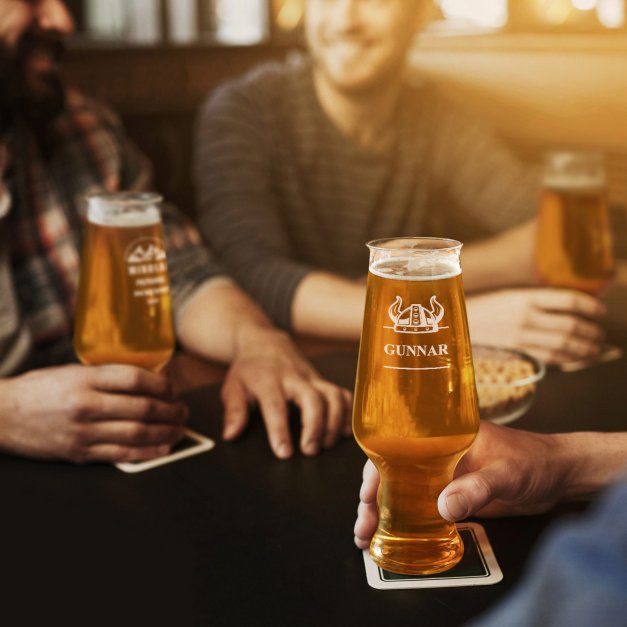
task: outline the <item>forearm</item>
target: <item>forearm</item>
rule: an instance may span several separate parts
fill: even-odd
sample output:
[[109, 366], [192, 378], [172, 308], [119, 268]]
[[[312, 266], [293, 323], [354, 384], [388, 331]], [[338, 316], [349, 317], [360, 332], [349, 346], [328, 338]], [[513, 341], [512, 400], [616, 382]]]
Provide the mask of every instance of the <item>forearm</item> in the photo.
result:
[[231, 362], [238, 351], [261, 334], [278, 333], [262, 310], [239, 288], [232, 282], [220, 279], [215, 279], [198, 288], [182, 309], [177, 325], [178, 339], [184, 348], [205, 358], [225, 362]]
[[555, 435], [556, 447], [556, 461], [564, 472], [564, 500], [570, 500], [588, 497], [609, 484], [627, 467], [627, 432], [615, 433], [582, 432]]
[[533, 270], [533, 260], [535, 241], [535, 220], [532, 220], [488, 240], [469, 245], [464, 248], [463, 255], [464, 285], [467, 292], [479, 291], [519, 285], [528, 285], [534, 283]]
[[303, 334], [321, 336], [328, 338], [356, 340], [360, 337], [363, 315], [366, 289], [364, 283], [321, 272], [315, 272], [307, 275], [297, 287], [292, 304], [292, 325], [295, 331]]

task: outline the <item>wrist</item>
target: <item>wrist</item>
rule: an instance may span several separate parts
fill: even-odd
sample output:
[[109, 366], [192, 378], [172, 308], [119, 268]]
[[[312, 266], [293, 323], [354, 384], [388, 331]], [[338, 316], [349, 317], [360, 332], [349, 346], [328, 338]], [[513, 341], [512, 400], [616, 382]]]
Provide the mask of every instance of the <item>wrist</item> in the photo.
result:
[[617, 455], [613, 452], [608, 440], [611, 434], [577, 432], [553, 435], [555, 446], [555, 457], [561, 470], [563, 485], [562, 500], [573, 500], [586, 499], [609, 483], [614, 475], [622, 467], [624, 452]]
[[248, 321], [238, 326], [234, 339], [234, 357], [236, 358], [249, 353], [263, 351], [263, 347], [269, 344], [275, 345], [279, 342], [281, 343], [289, 341], [289, 335], [285, 332], [276, 328], [268, 320], [260, 319], [261, 320]]

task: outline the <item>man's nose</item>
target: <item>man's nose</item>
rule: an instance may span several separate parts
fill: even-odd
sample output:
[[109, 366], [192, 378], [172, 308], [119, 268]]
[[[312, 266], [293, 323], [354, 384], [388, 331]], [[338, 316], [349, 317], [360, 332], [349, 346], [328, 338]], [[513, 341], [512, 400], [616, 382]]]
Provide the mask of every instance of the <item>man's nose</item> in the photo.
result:
[[359, 16], [361, 8], [361, 0], [336, 0], [335, 5], [335, 13], [334, 18], [335, 26], [339, 29], [349, 30], [359, 25]]
[[44, 0], [40, 4], [37, 10], [37, 19], [39, 28], [43, 31], [54, 31], [66, 35], [71, 34], [74, 30], [74, 21], [65, 3], [60, 0]]

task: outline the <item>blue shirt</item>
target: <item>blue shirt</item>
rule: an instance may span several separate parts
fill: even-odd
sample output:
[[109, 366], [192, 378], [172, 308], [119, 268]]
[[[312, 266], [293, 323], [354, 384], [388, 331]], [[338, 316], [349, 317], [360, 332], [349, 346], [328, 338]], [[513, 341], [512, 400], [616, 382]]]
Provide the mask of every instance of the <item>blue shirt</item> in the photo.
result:
[[551, 533], [536, 554], [522, 583], [515, 592], [494, 610], [474, 623], [472, 627], [556, 627], [560, 626], [577, 627], [614, 627], [627, 626], [627, 478], [606, 494], [592, 512], [575, 521], [560, 525]]

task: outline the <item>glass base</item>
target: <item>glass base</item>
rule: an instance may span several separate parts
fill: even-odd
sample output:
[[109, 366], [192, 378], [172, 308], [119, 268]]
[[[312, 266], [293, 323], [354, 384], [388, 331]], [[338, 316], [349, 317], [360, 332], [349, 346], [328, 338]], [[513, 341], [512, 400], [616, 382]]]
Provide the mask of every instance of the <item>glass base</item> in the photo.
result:
[[370, 555], [377, 566], [390, 572], [411, 575], [425, 575], [443, 572], [451, 569], [461, 561], [464, 553], [464, 545], [459, 535], [456, 531], [452, 537], [440, 538], [410, 538], [384, 537], [377, 535], [373, 538], [370, 548]]

